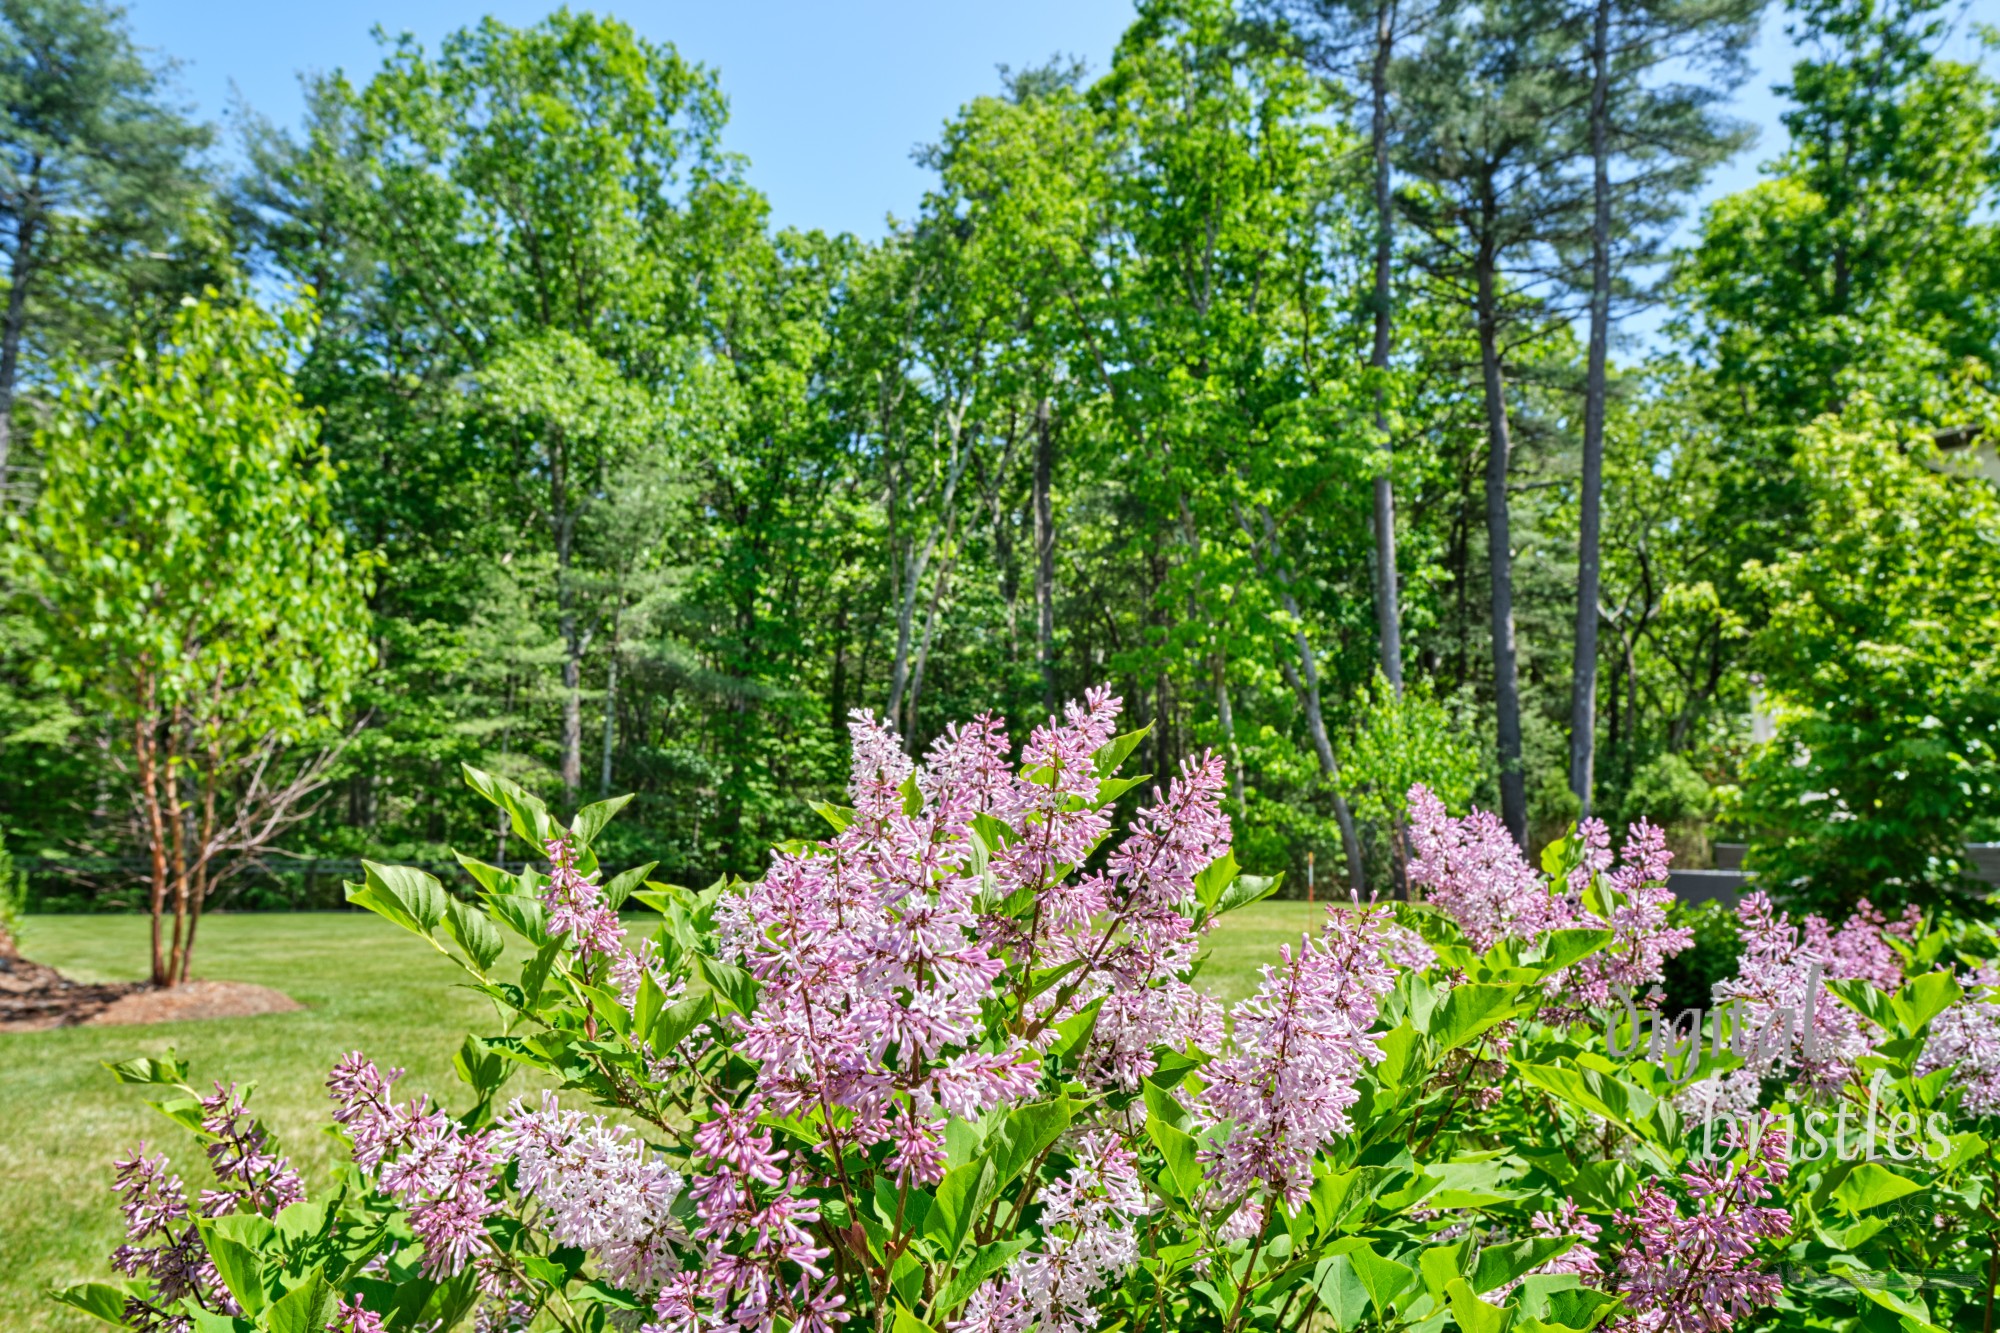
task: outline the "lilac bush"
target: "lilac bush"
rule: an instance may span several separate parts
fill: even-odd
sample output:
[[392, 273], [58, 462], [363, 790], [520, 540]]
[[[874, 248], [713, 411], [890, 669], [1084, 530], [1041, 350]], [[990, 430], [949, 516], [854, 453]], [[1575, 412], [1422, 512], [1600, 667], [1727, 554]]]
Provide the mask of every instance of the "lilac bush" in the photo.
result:
[[[1220, 761], [1199, 755], [1159, 781], [1122, 774], [1144, 733], [1117, 733], [1118, 700], [1094, 690], [1013, 748], [992, 718], [949, 729], [918, 761], [873, 717], [855, 716], [849, 806], [817, 803], [830, 836], [779, 846], [760, 878], [693, 891], [651, 880], [651, 865], [606, 876], [591, 846], [622, 801], [589, 806], [564, 825], [518, 787], [469, 771], [539, 861], [517, 874], [461, 856], [475, 887], [460, 897], [419, 871], [370, 864], [350, 899], [435, 943], [493, 1003], [499, 1020], [457, 1054], [464, 1089], [448, 1106], [354, 1051], [330, 1070], [326, 1091], [346, 1162], [315, 1199], [233, 1084], [199, 1094], [177, 1059], [126, 1061], [119, 1077], [165, 1090], [160, 1109], [203, 1143], [214, 1186], [194, 1192], [144, 1149], [116, 1165], [128, 1236], [112, 1261], [123, 1282], [71, 1285], [60, 1299], [118, 1324], [168, 1333], [554, 1329], [651, 1333], [1034, 1333], [1462, 1329], [1469, 1333], [1708, 1333], [1815, 1305], [1784, 1295], [1778, 1261], [1805, 1252], [1844, 1273], [1947, 1259], [1988, 1232], [1964, 1190], [1999, 1067], [1992, 986], [1955, 980], [1944, 933], [1862, 912], [1837, 930], [1748, 901], [1742, 973], [1719, 989], [1747, 1019], [1810, 1012], [1814, 1039], [1665, 1063], [1643, 1043], [1608, 1046], [1602, 1014], [1614, 995], [1652, 1006], [1665, 961], [1689, 940], [1669, 919], [1664, 839], [1640, 822], [1615, 854], [1609, 829], [1588, 821], [1530, 865], [1490, 815], [1452, 816], [1422, 787], [1410, 793], [1413, 903], [1339, 902], [1264, 969], [1254, 993], [1226, 1011], [1199, 983], [1215, 924], [1278, 888], [1235, 865]], [[1863, 1097], [1911, 1137], [1938, 1115], [1949, 1157], [1793, 1161], [1791, 1118]], [[1943, 1220], [1928, 1228], [1833, 1224], [1935, 1186]]]

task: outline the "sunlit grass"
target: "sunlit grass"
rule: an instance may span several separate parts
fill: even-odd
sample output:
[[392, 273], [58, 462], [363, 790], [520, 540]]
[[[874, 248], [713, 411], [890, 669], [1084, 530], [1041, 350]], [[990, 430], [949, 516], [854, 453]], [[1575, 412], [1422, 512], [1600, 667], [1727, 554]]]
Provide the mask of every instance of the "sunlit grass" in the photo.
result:
[[[257, 1080], [252, 1106], [277, 1130], [313, 1193], [327, 1181], [334, 1144], [317, 1129], [326, 1121], [325, 1072], [343, 1052], [362, 1048], [381, 1064], [408, 1068], [408, 1085], [452, 1103], [461, 1089], [450, 1068], [453, 1053], [468, 1030], [487, 1027], [493, 1012], [481, 996], [452, 984], [462, 975], [426, 943], [360, 912], [212, 917], [203, 924], [196, 975], [273, 986], [307, 1006], [298, 1012], [241, 1019], [0, 1035], [0, 1258], [0, 1330], [91, 1330], [104, 1326], [48, 1302], [42, 1294], [51, 1283], [106, 1275], [106, 1257], [120, 1238], [109, 1163], [142, 1140], [166, 1150], [193, 1181], [206, 1175], [188, 1141], [147, 1106], [141, 1089], [118, 1086], [101, 1063], [173, 1048], [192, 1064], [194, 1080]], [[26, 953], [83, 981], [125, 980], [144, 973], [148, 925], [142, 917], [32, 917], [25, 933]], [[1324, 909], [1281, 901], [1255, 905], [1228, 917], [1208, 938], [1210, 957], [1200, 983], [1223, 1000], [1238, 999], [1256, 986], [1256, 966], [1273, 958], [1276, 944], [1316, 923]]]

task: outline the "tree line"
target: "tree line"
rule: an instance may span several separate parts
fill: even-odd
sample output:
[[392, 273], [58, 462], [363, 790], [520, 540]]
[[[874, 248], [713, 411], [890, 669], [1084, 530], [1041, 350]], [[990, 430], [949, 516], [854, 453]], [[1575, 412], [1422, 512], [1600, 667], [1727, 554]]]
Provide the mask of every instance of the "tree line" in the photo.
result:
[[[0, 339], [0, 434], [12, 547], [0, 682], [0, 823], [50, 865], [142, 855], [197, 915], [210, 881], [166, 863], [178, 830], [225, 866], [282, 853], [426, 859], [505, 844], [461, 764], [567, 804], [635, 792], [620, 855], [682, 878], [751, 873], [840, 786], [849, 711], [874, 710], [920, 750], [951, 724], [991, 710], [1020, 731], [1101, 681], [1148, 727], [1143, 768], [1161, 776], [1209, 748], [1225, 755], [1242, 862], [1390, 892], [1404, 880], [1403, 795], [1412, 781], [1496, 809], [1521, 843], [1545, 842], [1582, 814], [1668, 821], [1684, 858], [1731, 830], [1776, 881], [1807, 897], [1933, 900], [1961, 884], [1961, 844], [1991, 828], [2000, 708], [2000, 513], [1975, 461], [1991, 448], [2000, 328], [2000, 84], [1940, 51], [1956, 17], [1931, 0], [1795, 0], [1784, 143], [1760, 145], [1762, 178], [1681, 226], [1700, 183], [1752, 137], [1728, 112], [1765, 9], [1749, 0], [1142, 0], [1108, 64], [1005, 69], [922, 149], [928, 191], [879, 241], [777, 227], [728, 142], [723, 77], [614, 18], [562, 10], [525, 29], [486, 20], [429, 48], [393, 39], [376, 71], [307, 76], [301, 124], [239, 119], [231, 152], [175, 107], [169, 71], [136, 52], [118, 12], [84, 0], [0, 1], [0, 233], [9, 290]], [[254, 485], [213, 435], [218, 400], [241, 401], [286, 465]], [[263, 842], [203, 832], [203, 803], [265, 813]], [[170, 567], [202, 614], [158, 638]], [[173, 671], [228, 706], [164, 701]]]

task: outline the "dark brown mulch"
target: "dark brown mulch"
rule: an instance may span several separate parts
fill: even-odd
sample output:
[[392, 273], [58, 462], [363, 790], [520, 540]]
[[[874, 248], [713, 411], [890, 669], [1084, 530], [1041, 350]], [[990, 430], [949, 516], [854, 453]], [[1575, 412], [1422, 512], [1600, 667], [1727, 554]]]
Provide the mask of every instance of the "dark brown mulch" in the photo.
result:
[[65, 977], [51, 967], [0, 952], [0, 1033], [37, 1031], [79, 1025], [106, 1026], [245, 1016], [292, 1011], [302, 1007], [288, 996], [270, 988], [242, 982], [198, 980], [159, 990], [144, 983], [81, 983]]

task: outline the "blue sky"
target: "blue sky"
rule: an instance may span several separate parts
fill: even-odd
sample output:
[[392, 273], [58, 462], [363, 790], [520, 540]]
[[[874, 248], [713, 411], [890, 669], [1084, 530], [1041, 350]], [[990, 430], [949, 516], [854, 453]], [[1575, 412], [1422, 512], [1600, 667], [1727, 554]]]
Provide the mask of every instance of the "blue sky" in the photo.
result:
[[[880, 236], [887, 214], [911, 215], [927, 180], [909, 157], [966, 99], [997, 87], [996, 64], [1029, 65], [1063, 52], [1103, 68], [1130, 13], [1130, 0], [710, 0], [601, 0], [593, 6], [719, 70], [732, 109], [727, 144], [751, 160], [750, 180], [769, 196], [776, 223]], [[362, 75], [380, 62], [372, 27], [412, 32], [428, 45], [488, 12], [511, 24], [530, 24], [552, 7], [550, 0], [416, 0], [277, 6], [246, 0], [128, 0], [131, 23], [140, 43], [184, 61], [179, 82], [203, 117], [220, 121], [235, 91], [255, 110], [288, 125], [299, 115], [298, 70], [338, 68]], [[1738, 114], [1761, 128], [1759, 144], [1716, 174], [1703, 200], [1751, 183], [1759, 163], [1782, 143], [1781, 102], [1769, 86], [1786, 78], [1793, 55], [1775, 8], [1753, 61], [1758, 71], [1739, 97]], [[2000, 0], [1971, 0], [1971, 17], [2000, 22]]]

